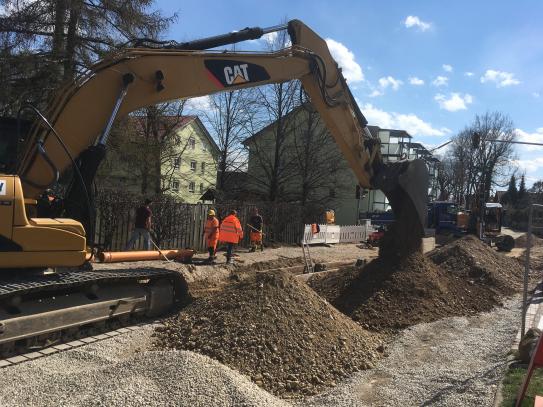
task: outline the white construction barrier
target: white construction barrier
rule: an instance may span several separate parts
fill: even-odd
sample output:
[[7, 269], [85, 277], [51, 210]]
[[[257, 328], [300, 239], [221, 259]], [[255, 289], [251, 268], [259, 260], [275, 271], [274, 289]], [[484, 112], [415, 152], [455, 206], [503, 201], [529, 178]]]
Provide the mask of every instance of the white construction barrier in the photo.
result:
[[302, 243], [309, 244], [325, 244], [346, 243], [366, 241], [369, 233], [373, 230], [369, 221], [362, 225], [355, 225], [343, 226], [323, 224], [319, 225], [320, 230], [317, 234], [313, 234], [311, 230], [311, 225], [305, 225], [304, 232], [302, 239]]

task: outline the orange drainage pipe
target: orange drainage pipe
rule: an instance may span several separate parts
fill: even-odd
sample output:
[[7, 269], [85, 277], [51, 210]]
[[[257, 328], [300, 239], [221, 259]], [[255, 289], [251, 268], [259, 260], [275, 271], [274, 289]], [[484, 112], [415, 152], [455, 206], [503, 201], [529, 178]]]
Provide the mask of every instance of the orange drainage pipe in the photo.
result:
[[105, 263], [133, 261], [160, 260], [164, 260], [164, 256], [168, 259], [190, 259], [194, 254], [194, 250], [188, 249], [170, 249], [172, 250], [150, 251], [138, 251], [116, 252], [101, 252], [96, 255], [99, 261]]

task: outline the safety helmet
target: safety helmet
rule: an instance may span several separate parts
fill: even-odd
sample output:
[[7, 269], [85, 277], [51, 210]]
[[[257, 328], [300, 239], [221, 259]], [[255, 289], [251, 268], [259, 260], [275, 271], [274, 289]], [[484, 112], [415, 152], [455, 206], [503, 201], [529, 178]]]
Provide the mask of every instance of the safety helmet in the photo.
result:
[[208, 216], [215, 216], [215, 211], [212, 209], [211, 208], [208, 212]]

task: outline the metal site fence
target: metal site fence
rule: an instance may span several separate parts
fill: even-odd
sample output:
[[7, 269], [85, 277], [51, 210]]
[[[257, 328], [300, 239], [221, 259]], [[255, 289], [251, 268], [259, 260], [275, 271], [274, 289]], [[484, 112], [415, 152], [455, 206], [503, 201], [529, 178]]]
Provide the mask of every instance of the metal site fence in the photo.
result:
[[[525, 267], [523, 279], [523, 301], [521, 321], [521, 338], [523, 338], [526, 332], [527, 313], [530, 313], [530, 309], [532, 309], [532, 315], [537, 311], [537, 306], [541, 301], [542, 282], [540, 281], [538, 285], [533, 293], [532, 298], [528, 299], [529, 283], [531, 267], [530, 260], [531, 260], [532, 240], [532, 235], [538, 232], [543, 232], [543, 205], [531, 203], [529, 207], [527, 229], [527, 238], [525, 254]], [[538, 276], [539, 281], [542, 276]]]
[[[153, 241], [161, 248], [192, 248], [199, 251], [205, 251], [204, 228], [208, 210], [214, 208], [220, 221], [227, 216], [229, 211], [233, 209], [237, 210], [240, 221], [244, 230], [244, 238], [239, 245], [243, 247], [249, 247], [249, 228], [247, 224], [251, 216], [252, 209], [257, 207], [264, 221], [263, 230], [264, 234], [263, 239], [265, 246], [272, 246], [276, 244], [299, 244], [305, 227], [303, 220], [309, 216], [306, 208], [295, 204], [259, 202], [252, 203], [244, 202], [231, 202], [216, 204], [192, 204], [180, 203], [170, 199], [165, 199], [151, 204], [152, 215], [152, 223], [151, 234]], [[138, 200], [130, 199], [124, 199], [108, 196], [97, 200], [96, 211], [95, 244], [103, 250], [119, 251], [124, 250], [134, 228], [136, 208], [141, 205]], [[143, 238], [136, 243], [135, 249], [143, 249]], [[323, 217], [322, 209], [316, 218]]]

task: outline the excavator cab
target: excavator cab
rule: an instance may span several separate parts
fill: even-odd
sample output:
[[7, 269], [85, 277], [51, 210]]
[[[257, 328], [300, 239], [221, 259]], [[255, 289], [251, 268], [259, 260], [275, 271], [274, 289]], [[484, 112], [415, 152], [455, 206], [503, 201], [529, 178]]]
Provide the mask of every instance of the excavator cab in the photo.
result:
[[85, 231], [80, 222], [70, 219], [37, 218], [28, 216], [28, 207], [36, 205], [36, 200], [24, 198], [21, 180], [15, 173], [19, 147], [24, 144], [24, 136], [30, 127], [30, 122], [6, 118], [1, 118], [0, 123], [0, 220], [10, 219], [10, 222], [0, 222], [0, 252], [2, 269], [19, 268], [41, 268], [61, 266], [78, 266], [84, 263], [86, 256], [86, 246]]

